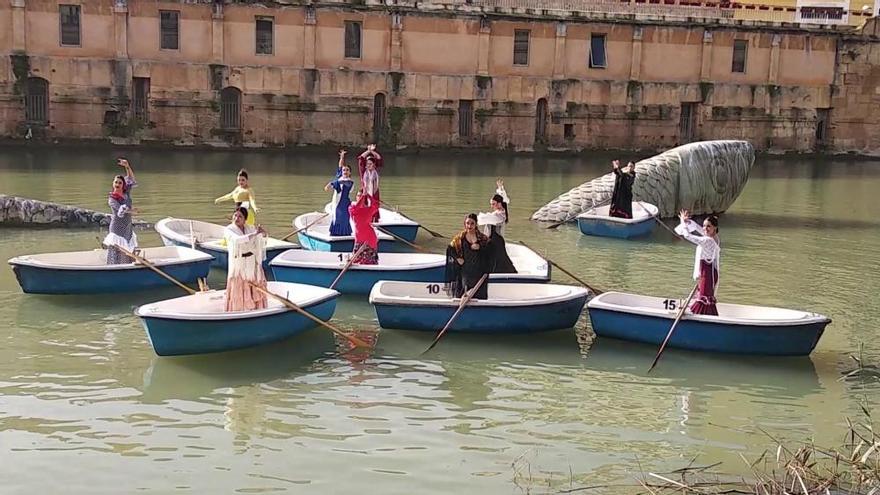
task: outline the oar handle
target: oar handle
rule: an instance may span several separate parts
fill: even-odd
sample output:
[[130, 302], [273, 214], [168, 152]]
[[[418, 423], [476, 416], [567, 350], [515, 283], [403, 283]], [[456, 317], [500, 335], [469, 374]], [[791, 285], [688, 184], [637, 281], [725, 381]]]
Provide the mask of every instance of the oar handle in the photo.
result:
[[424, 252], [430, 252], [422, 247], [396, 235], [384, 228], [379, 226], [375, 226], [376, 229], [385, 234], [390, 236], [396, 240], [405, 244], [417, 250]]
[[[585, 287], [589, 290], [595, 295], [601, 295], [604, 291], [595, 288], [591, 286], [569, 271], [548, 257], [545, 256], [544, 259], [567, 275], [580, 284]], [[534, 249], [529, 246], [523, 241], [518, 241], [521, 245], [537, 253]]]
[[661, 225], [668, 231], [677, 239], [681, 239], [681, 236], [677, 233], [671, 228], [663, 222], [659, 215], [659, 209], [657, 214], [651, 214], [649, 209], [645, 207], [642, 201], [635, 201], [645, 212], [649, 213], [653, 217], [655, 221]]
[[430, 229], [419, 222], [418, 222], [407, 215], [401, 212], [398, 208], [388, 204], [381, 200], [379, 200], [380, 205], [382, 205], [390, 209], [404, 217], [412, 221], [418, 223], [419, 227], [423, 229], [430, 234], [435, 237], [442, 238], [447, 238], [444, 235]]
[[134, 259], [145, 266], [178, 286], [186, 291], [191, 295], [196, 293], [196, 291], [177, 280], [158, 268], [157, 267], [140, 256], [118, 245], [108, 246], [108, 249], [114, 247], [124, 254]]
[[687, 298], [684, 304], [680, 307], [676, 317], [670, 329], [661, 345], [657, 354], [654, 359], [651, 366], [648, 371], [649, 374], [655, 367], [664, 351], [666, 346], [679, 322], [684, 314], [689, 304], [699, 285], [699, 280], [694, 286]]
[[329, 213], [325, 213], [320, 216], [311, 222], [300, 228], [296, 229], [288, 234], [281, 238], [282, 241], [286, 241], [292, 236], [297, 234], [302, 231], [306, 230], [321, 220], [329, 215]]
[[269, 291], [252, 282], [247, 282], [254, 288], [260, 292], [277, 300], [290, 309], [295, 311], [344, 338], [354, 345], [360, 347], [371, 347], [367, 343], [356, 337], [349, 335], [333, 325], [316, 317], [288, 299], [284, 297]]
[[352, 255], [347, 262], [343, 268], [337, 276], [333, 281], [329, 287], [330, 289], [334, 289], [336, 285], [349, 268], [351, 267], [356, 259], [366, 248], [368, 244], [362, 244]]
[[490, 274], [486, 273], [479, 280], [472, 289], [465, 293], [457, 309], [437, 335], [431, 345], [421, 354], [423, 355], [433, 349], [462, 311], [472, 298], [485, 282]]

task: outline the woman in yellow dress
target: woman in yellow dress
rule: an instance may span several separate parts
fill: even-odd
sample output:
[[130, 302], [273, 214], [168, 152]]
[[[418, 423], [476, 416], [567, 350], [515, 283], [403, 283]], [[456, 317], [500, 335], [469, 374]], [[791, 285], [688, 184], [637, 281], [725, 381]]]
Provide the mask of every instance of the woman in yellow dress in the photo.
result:
[[247, 221], [247, 225], [255, 226], [255, 213], [259, 211], [255, 201], [255, 194], [253, 188], [249, 186], [249, 180], [247, 170], [241, 169], [238, 174], [237, 179], [237, 185], [233, 191], [225, 195], [215, 199], [215, 204], [231, 200], [236, 203], [236, 208], [243, 207], [248, 210]]

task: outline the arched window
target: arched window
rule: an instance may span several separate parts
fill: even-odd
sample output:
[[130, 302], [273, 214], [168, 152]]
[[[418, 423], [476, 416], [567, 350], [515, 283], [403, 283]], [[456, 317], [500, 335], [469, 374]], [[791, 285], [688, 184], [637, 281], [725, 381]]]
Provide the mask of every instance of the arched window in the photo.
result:
[[44, 125], [48, 124], [49, 90], [48, 88], [49, 84], [47, 80], [37, 77], [28, 77], [25, 88], [25, 119], [27, 123]]
[[221, 90], [220, 95], [221, 102], [220, 109], [220, 118], [221, 128], [227, 130], [239, 130], [241, 127], [241, 91], [237, 88], [229, 86]]
[[386, 99], [384, 93], [377, 93], [374, 98], [373, 109], [373, 132], [374, 142], [378, 142], [382, 141], [386, 119]]
[[547, 132], [548, 108], [546, 98], [540, 98], [537, 103], [536, 108], [535, 133], [535, 142], [541, 144], [546, 144]]

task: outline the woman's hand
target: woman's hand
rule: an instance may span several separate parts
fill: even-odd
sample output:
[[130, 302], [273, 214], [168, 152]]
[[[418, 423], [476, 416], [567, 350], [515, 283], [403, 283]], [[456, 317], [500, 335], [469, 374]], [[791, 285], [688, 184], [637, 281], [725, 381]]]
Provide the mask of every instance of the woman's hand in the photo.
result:
[[496, 187], [500, 189], [503, 189], [504, 185], [504, 182], [502, 178], [498, 178], [496, 181]]
[[117, 160], [117, 165], [126, 169], [130, 169], [130, 165], [127, 159], [121, 158]]
[[679, 213], [679, 217], [682, 223], [686, 223], [690, 219], [690, 215], [688, 210], [686, 209], [682, 209]]
[[460, 265], [463, 265], [465, 261], [463, 258], [456, 258], [456, 262]]
[[338, 155], [341, 159], [344, 158], [347, 153], [348, 152], [344, 149], [340, 149], [342, 150], [339, 150]]
[[367, 148], [368, 151], [375, 152], [376, 148], [376, 145], [374, 144], [369, 144]]
[[479, 242], [475, 242], [471, 244], [471, 249], [474, 250], [478, 250], [480, 249], [480, 245]]
[[617, 170], [620, 168], [620, 164], [619, 160], [613, 160], [612, 162], [612, 166], [613, 170]]
[[264, 237], [268, 236], [268, 232], [261, 226], [263, 225], [257, 225], [256, 228], [256, 232], [259, 234], [263, 235]]

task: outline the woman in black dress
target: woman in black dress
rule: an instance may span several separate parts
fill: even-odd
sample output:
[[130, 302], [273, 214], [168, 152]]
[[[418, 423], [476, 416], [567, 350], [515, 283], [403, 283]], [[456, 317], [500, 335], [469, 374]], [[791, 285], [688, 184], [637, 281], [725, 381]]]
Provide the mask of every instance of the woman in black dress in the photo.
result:
[[[477, 216], [472, 213], [465, 218], [464, 230], [454, 236], [447, 249], [446, 281], [453, 297], [461, 297], [476, 285], [483, 275], [488, 275], [492, 267], [492, 256], [489, 238], [477, 229]], [[488, 278], [473, 297], [477, 299], [488, 299]]]
[[629, 219], [633, 218], [632, 209], [632, 190], [635, 179], [635, 165], [630, 161], [626, 167], [621, 168], [618, 159], [612, 162], [613, 173], [615, 174], [615, 181], [609, 213], [611, 217], [627, 218]]

